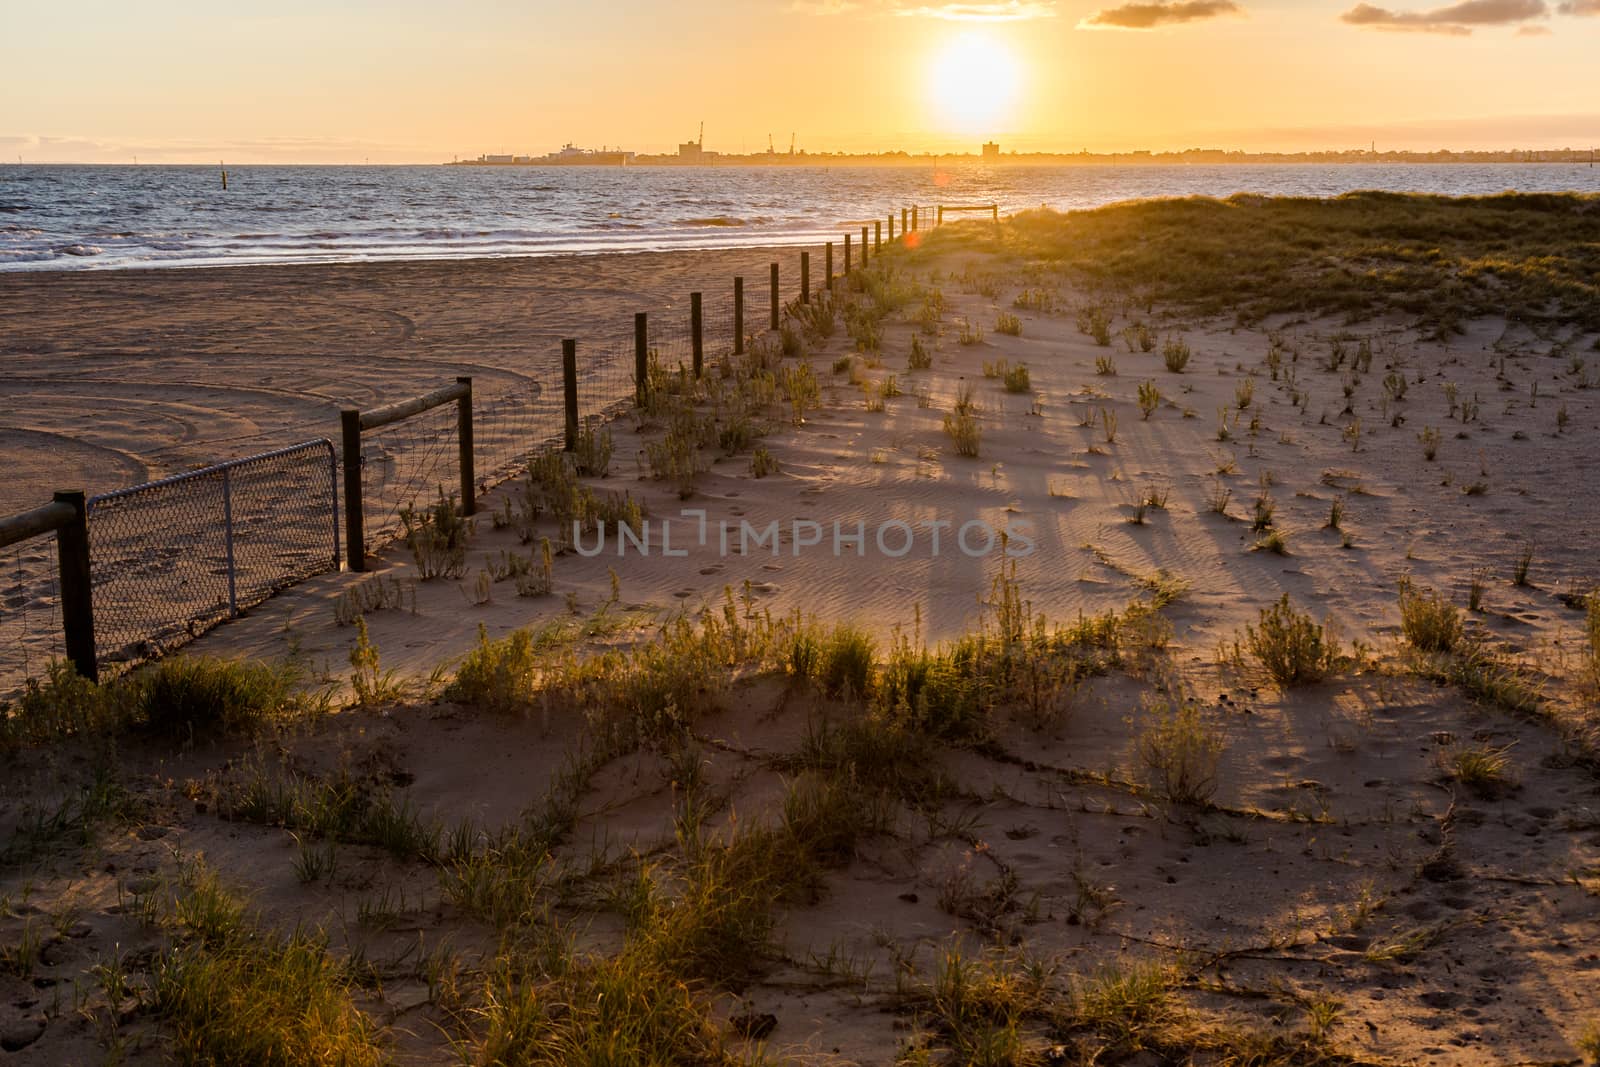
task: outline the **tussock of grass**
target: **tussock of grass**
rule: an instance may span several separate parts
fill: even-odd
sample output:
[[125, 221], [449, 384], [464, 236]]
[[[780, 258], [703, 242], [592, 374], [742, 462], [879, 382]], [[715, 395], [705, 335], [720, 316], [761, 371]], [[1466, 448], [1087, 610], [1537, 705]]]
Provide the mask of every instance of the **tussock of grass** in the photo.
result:
[[1400, 608], [1403, 634], [1412, 645], [1423, 652], [1442, 653], [1453, 652], [1462, 643], [1465, 632], [1461, 611], [1443, 596], [1432, 591], [1420, 592], [1408, 581], [1402, 583], [1400, 590]]
[[326, 700], [301, 690], [301, 671], [289, 665], [182, 655], [162, 659], [135, 673], [98, 685], [82, 679], [66, 662], [53, 662], [44, 681], [30, 681], [15, 706], [0, 705], [0, 749], [24, 743], [43, 743], [81, 736], [102, 736], [133, 728], [144, 728], [171, 738], [226, 733], [246, 733], [310, 716], [326, 709]]
[[198, 870], [172, 907], [179, 941], [155, 960], [152, 1008], [172, 1040], [172, 1050], [179, 1062], [284, 1065], [313, 1063], [375, 1065], [386, 1060], [375, 1023], [354, 1005], [347, 971], [329, 955], [322, 939], [300, 932], [285, 936], [258, 927], [246, 914], [243, 905], [218, 883], [213, 873]]

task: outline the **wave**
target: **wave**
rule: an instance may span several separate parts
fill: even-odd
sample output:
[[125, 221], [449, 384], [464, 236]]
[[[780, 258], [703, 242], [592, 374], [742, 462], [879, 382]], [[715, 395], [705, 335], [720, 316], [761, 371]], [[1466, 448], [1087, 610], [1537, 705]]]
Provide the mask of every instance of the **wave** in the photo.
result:
[[53, 251], [58, 254], [83, 257], [102, 255], [105, 250], [98, 246], [80, 243], [74, 243], [56, 247]]
[[741, 227], [747, 225], [745, 220], [731, 216], [713, 216], [709, 217], [679, 220], [678, 225], [704, 227]]

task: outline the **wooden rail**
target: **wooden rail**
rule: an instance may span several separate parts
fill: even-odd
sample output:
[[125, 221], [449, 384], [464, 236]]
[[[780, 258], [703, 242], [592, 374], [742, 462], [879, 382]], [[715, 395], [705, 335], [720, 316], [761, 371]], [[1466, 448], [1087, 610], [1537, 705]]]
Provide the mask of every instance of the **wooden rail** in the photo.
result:
[[471, 376], [456, 378], [456, 383], [414, 398], [362, 412], [358, 409], [341, 410], [341, 440], [344, 465], [346, 542], [350, 570], [358, 572], [365, 571], [364, 508], [362, 477], [361, 436], [363, 432], [384, 427], [449, 403], [458, 404], [458, 448], [462, 513], [469, 516], [475, 513], [475, 482]]

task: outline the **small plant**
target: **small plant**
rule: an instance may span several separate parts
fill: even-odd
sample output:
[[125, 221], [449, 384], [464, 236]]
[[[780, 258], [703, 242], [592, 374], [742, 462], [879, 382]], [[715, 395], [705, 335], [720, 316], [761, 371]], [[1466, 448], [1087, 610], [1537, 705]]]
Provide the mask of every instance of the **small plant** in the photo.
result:
[[1027, 365], [1019, 364], [1013, 367], [1009, 367], [1003, 374], [1003, 386], [1006, 392], [1016, 394], [1025, 394], [1031, 392], [1031, 381]]
[[1138, 757], [1146, 772], [1147, 781], [1162, 798], [1173, 804], [1205, 806], [1215, 796], [1221, 755], [1225, 746], [1221, 734], [1203, 718], [1198, 707], [1190, 702], [1169, 702], [1150, 708], [1155, 718], [1139, 735], [1136, 745]]
[[1477, 613], [1482, 611], [1487, 586], [1488, 572], [1482, 568], [1473, 572], [1469, 584], [1468, 606], [1470, 612]]
[[379, 647], [370, 640], [365, 619], [357, 618], [357, 639], [349, 654], [349, 661], [352, 668], [351, 683], [358, 704], [365, 707], [398, 701], [403, 694], [403, 689], [396, 679], [394, 671], [381, 669]]
[[1213, 475], [1210, 488], [1207, 495], [1207, 505], [1209, 510], [1214, 513], [1226, 516], [1228, 507], [1231, 500], [1232, 490], [1220, 477]]
[[1163, 343], [1162, 352], [1163, 360], [1166, 367], [1171, 373], [1182, 373], [1190, 362], [1191, 356], [1191, 349], [1185, 340], [1176, 336], [1169, 336]]
[[437, 503], [421, 513], [409, 506], [402, 508], [399, 514], [406, 543], [410, 549], [421, 580], [426, 582], [437, 578], [458, 579], [465, 573], [467, 545], [471, 535], [471, 522], [462, 515], [454, 495], [446, 496], [441, 488]]
[[1114, 444], [1116, 439], [1118, 422], [1116, 413], [1108, 408], [1101, 408], [1101, 422], [1104, 439], [1107, 444]]
[[970, 458], [977, 458], [980, 451], [981, 431], [977, 418], [969, 413], [953, 412], [945, 415], [943, 422], [944, 431], [951, 439], [958, 455]]
[[1278, 555], [1288, 555], [1289, 553], [1286, 535], [1280, 529], [1272, 528], [1263, 533], [1252, 545], [1252, 551], [1263, 551]]
[[1139, 384], [1137, 391], [1137, 402], [1143, 420], [1147, 421], [1158, 408], [1162, 398], [1158, 388], [1153, 381], [1147, 380]]
[[995, 328], [998, 333], [1011, 336], [1020, 336], [1022, 332], [1022, 324], [1019, 317], [1011, 313], [1001, 312], [998, 316]]
[[1261, 533], [1271, 528], [1273, 524], [1275, 511], [1275, 503], [1268, 489], [1264, 485], [1256, 497], [1253, 507], [1251, 531], [1257, 533]]
[[985, 334], [981, 326], [965, 318], [961, 318], [959, 325], [958, 342], [964, 346], [975, 346], [983, 343]]
[[840, 374], [850, 372], [853, 368], [855, 364], [854, 357], [848, 353], [835, 358], [832, 363], [832, 370], [834, 374]]
[[1431, 591], [1425, 593], [1417, 591], [1409, 581], [1403, 581], [1400, 588], [1400, 606], [1403, 634], [1413, 646], [1424, 652], [1447, 653], [1454, 651], [1462, 642], [1464, 635], [1464, 624], [1459, 609], [1442, 596]]
[[1345, 497], [1341, 495], [1334, 497], [1331, 503], [1329, 517], [1324, 527], [1336, 531], [1341, 530], [1345, 507]]
[[932, 358], [931, 354], [921, 340], [920, 336], [913, 335], [911, 347], [907, 363], [907, 369], [912, 371], [930, 369], [932, 365]]
[[1519, 587], [1526, 587], [1529, 583], [1529, 576], [1535, 550], [1532, 540], [1525, 542], [1522, 551], [1513, 566], [1513, 584]]
[[1570, 415], [1564, 402], [1559, 405], [1556, 414], [1556, 431], [1558, 435], [1564, 434], [1570, 425]]
[[613, 452], [613, 443], [610, 429], [595, 424], [598, 420], [590, 418], [578, 433], [576, 450], [574, 454], [577, 473], [581, 476], [603, 478], [609, 474], [609, 467]]
[[1097, 356], [1095, 362], [1096, 374], [1103, 376], [1113, 376], [1117, 375], [1117, 370], [1115, 361], [1112, 356], [1107, 355], [1105, 356]]
[[1285, 593], [1275, 605], [1260, 610], [1259, 626], [1247, 626], [1245, 645], [1278, 685], [1288, 687], [1321, 681], [1335, 670], [1340, 656], [1337, 639], [1326, 624], [1317, 624], [1309, 615], [1296, 611]]
[[1513, 789], [1515, 784], [1510, 774], [1509, 746], [1499, 747], [1478, 745], [1456, 749], [1443, 759], [1444, 768], [1449, 777], [1458, 782], [1480, 798], [1493, 799]]
[[761, 478], [777, 472], [780, 468], [777, 460], [764, 445], [756, 447], [751, 458], [751, 472], [754, 477]]
[[1422, 447], [1424, 459], [1428, 462], [1435, 462], [1441, 440], [1440, 431], [1433, 427], [1426, 427], [1417, 435]]
[[1246, 378], [1236, 386], [1235, 395], [1235, 407], [1242, 412], [1250, 408], [1254, 400], [1254, 379]]

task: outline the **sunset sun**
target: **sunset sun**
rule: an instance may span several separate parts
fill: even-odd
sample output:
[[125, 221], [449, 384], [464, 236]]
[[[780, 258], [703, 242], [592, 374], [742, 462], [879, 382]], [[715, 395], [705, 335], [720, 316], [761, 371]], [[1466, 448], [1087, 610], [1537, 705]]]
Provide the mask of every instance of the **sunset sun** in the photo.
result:
[[934, 56], [929, 69], [929, 89], [936, 112], [936, 121], [957, 133], [988, 133], [1007, 117], [1018, 96], [1021, 74], [1018, 59], [1006, 46], [990, 37], [967, 32], [952, 39]]

